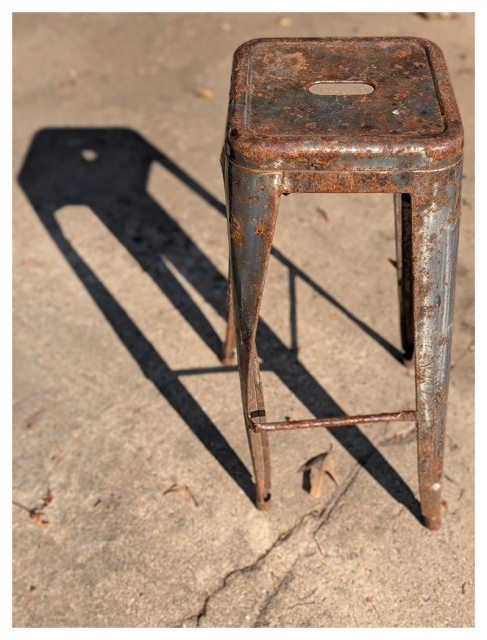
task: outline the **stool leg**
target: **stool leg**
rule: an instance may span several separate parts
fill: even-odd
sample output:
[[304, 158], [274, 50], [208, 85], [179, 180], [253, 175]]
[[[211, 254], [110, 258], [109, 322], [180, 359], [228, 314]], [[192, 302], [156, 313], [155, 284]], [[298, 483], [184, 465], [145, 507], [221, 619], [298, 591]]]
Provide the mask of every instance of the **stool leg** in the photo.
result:
[[413, 368], [414, 342], [413, 299], [412, 247], [411, 199], [410, 194], [394, 194], [395, 223], [396, 233], [396, 246], [397, 272], [400, 318], [400, 330], [404, 364], [409, 368]]
[[224, 345], [222, 357], [221, 359], [224, 366], [231, 366], [233, 363], [236, 349], [235, 336], [235, 328], [233, 316], [233, 312], [231, 274], [231, 266], [229, 265], [228, 287], [227, 310], [227, 318], [226, 337]]
[[440, 501], [451, 348], [455, 280], [460, 212], [461, 164], [447, 171], [432, 172], [433, 177], [423, 174], [419, 176], [412, 196], [412, 227], [414, 306], [414, 326], [419, 484], [421, 507], [426, 527], [437, 530], [441, 524]]
[[279, 176], [246, 171], [228, 163], [224, 171], [226, 183], [230, 258], [230, 275], [233, 298], [233, 311], [244, 417], [255, 476], [257, 508], [264, 510], [270, 508], [270, 460], [268, 434], [254, 432], [250, 427], [250, 420], [265, 421], [265, 407], [255, 341], [260, 307], [277, 214], [279, 195]]

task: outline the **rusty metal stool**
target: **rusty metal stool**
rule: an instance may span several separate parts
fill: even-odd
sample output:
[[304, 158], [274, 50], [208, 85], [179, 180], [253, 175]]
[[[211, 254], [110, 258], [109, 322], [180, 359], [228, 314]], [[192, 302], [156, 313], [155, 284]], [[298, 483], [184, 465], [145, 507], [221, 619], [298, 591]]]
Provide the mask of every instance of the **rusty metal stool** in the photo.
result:
[[[340, 426], [398, 420], [417, 422], [420, 500], [425, 523], [431, 530], [441, 527], [440, 500], [451, 345], [455, 275], [458, 241], [463, 144], [461, 120], [441, 50], [429, 41], [413, 38], [258, 39], [244, 44], [234, 54], [228, 117], [222, 160], [226, 194], [230, 257], [229, 324], [224, 361], [228, 364], [232, 347], [236, 343], [244, 414], [255, 476], [257, 508], [269, 509], [271, 483], [268, 432], [279, 430]], [[416, 368], [416, 409], [397, 413], [285, 422], [265, 422], [265, 408], [255, 341], [260, 306], [281, 193], [394, 193], [401, 332], [404, 360]]]

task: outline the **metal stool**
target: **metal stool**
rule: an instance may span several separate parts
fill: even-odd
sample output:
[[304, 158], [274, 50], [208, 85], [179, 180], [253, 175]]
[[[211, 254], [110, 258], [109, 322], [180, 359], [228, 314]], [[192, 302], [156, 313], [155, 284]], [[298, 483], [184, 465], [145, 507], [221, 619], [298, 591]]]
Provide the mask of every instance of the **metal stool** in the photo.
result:
[[[417, 425], [421, 511], [427, 528], [440, 528], [440, 500], [451, 345], [456, 259], [458, 244], [463, 145], [463, 127], [441, 50], [429, 41], [413, 38], [282, 38], [253, 40], [240, 46], [234, 57], [226, 133], [222, 158], [227, 207], [230, 258], [229, 279], [229, 325], [223, 362], [228, 364], [236, 341], [244, 414], [255, 476], [257, 508], [269, 509], [271, 483], [268, 432], [280, 430], [353, 425], [386, 421], [416, 421]], [[397, 413], [285, 422], [265, 422], [265, 407], [255, 341], [260, 306], [281, 193], [394, 193], [401, 333], [405, 364], [416, 367], [416, 409]]]

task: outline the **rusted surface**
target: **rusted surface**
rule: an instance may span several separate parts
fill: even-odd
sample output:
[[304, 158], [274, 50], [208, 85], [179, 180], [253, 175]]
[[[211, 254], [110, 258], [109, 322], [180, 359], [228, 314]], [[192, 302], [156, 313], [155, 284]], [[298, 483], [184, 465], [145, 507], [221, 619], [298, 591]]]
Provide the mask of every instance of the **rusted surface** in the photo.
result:
[[264, 431], [286, 431], [298, 429], [316, 428], [321, 427], [327, 428], [386, 422], [400, 421], [405, 422], [416, 422], [416, 411], [401, 411], [403, 412], [353, 416], [333, 417], [310, 420], [305, 420], [268, 423], [261, 423], [251, 420], [252, 428], [255, 432]]
[[[240, 165], [261, 170], [292, 168], [315, 170], [331, 169], [348, 171], [444, 168], [462, 157], [463, 137], [460, 117], [441, 50], [432, 42], [417, 38], [287, 38], [254, 40], [243, 44], [235, 53], [225, 145], [227, 156]], [[354, 82], [367, 82], [375, 88], [373, 93], [361, 96], [319, 96], [307, 91], [310, 85], [320, 82]]]
[[[245, 43], [235, 53], [222, 166], [226, 191], [233, 307], [243, 407], [255, 473], [258, 508], [270, 506], [270, 467], [267, 431], [415, 419], [418, 427], [418, 456], [421, 505], [426, 525], [434, 530], [440, 526], [440, 497], [451, 346], [456, 261], [458, 246], [463, 139], [462, 125], [442, 53], [432, 42], [415, 38], [263, 39]], [[404, 364], [414, 364], [416, 376], [416, 411], [285, 423], [265, 423], [265, 407], [255, 344], [256, 330], [280, 195], [293, 193], [395, 193], [398, 279]], [[313, 84], [326, 82], [359, 82], [373, 85], [374, 92], [363, 95], [315, 95], [308, 90]]]

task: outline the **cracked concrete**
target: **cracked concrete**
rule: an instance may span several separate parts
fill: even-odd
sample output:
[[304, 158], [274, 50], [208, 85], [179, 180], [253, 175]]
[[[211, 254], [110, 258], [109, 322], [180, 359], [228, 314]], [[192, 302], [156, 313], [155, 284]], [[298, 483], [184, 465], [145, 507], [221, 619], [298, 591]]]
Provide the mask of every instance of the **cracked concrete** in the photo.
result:
[[[474, 237], [473, 14], [459, 14], [455, 20], [426, 20], [415, 14], [322, 14], [292, 14], [288, 25], [276, 14], [14, 14], [13, 223], [14, 351], [13, 450], [13, 627], [474, 627]], [[225, 330], [227, 246], [219, 156], [227, 105], [232, 53], [239, 44], [255, 37], [408, 35], [430, 38], [444, 50], [466, 131], [462, 214], [445, 461], [443, 526], [439, 532], [426, 531], [419, 522], [415, 433], [411, 425], [402, 423], [272, 434], [273, 507], [268, 513], [255, 510], [250, 459], [242, 420], [238, 373], [222, 369], [219, 358]], [[291, 195], [282, 201], [262, 308], [258, 339], [268, 416], [273, 420], [308, 418], [339, 410], [348, 414], [396, 411], [414, 407], [414, 380], [394, 356], [400, 345], [397, 300], [392, 197], [388, 195]], [[339, 487], [326, 477], [320, 500], [306, 493], [300, 465], [332, 447]], [[42, 508], [43, 527], [28, 515], [42, 505], [49, 488], [54, 499]], [[289, 270], [296, 274], [294, 310]], [[195, 90], [211, 90], [213, 99], [197, 97]]]

